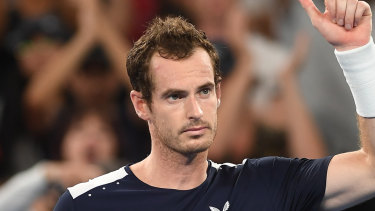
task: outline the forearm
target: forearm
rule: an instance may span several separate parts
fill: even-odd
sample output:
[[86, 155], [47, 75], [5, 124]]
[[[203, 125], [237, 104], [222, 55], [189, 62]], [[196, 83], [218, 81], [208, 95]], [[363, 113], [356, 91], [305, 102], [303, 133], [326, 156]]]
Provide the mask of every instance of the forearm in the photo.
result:
[[101, 30], [99, 32], [99, 39], [101, 43], [106, 51], [110, 59], [119, 78], [124, 84], [127, 89], [130, 90], [132, 89], [128, 75], [126, 73], [126, 59], [128, 52], [131, 48], [130, 43], [123, 39], [118, 31], [116, 31], [112, 23], [104, 17], [100, 21], [100, 26]]
[[320, 134], [318, 129], [314, 123], [314, 120], [302, 99], [302, 97], [299, 92], [299, 88], [296, 79], [293, 77], [289, 77], [281, 81], [282, 82], [285, 112], [286, 116], [286, 124], [288, 152], [293, 157], [320, 158], [326, 156], [326, 151], [322, 137]]
[[47, 186], [47, 182], [45, 178], [43, 162], [29, 169], [19, 173], [11, 178], [11, 179], [1, 186], [0, 191], [0, 210], [27, 210], [33, 201], [45, 190]]
[[26, 104], [32, 108], [41, 109], [48, 107], [50, 101], [60, 94], [64, 85], [77, 69], [80, 62], [83, 57], [90, 48], [92, 46], [93, 40], [82, 32], [77, 34], [71, 41], [58, 52], [43, 66], [41, 71], [33, 77], [28, 86], [26, 91], [25, 100]]
[[335, 51], [338, 60], [344, 72], [348, 84], [350, 88], [355, 102], [358, 115], [358, 122], [360, 133], [361, 146], [364, 152], [368, 154], [369, 158], [374, 160], [375, 154], [375, 123], [375, 90], [375, 45], [371, 38], [368, 43], [362, 47], [343, 52]]
[[362, 150], [365, 152], [368, 157], [368, 160], [373, 167], [372, 169], [374, 172], [374, 177], [375, 175], [375, 118], [366, 118], [359, 116], [358, 117], [358, 122], [360, 134], [361, 146]]

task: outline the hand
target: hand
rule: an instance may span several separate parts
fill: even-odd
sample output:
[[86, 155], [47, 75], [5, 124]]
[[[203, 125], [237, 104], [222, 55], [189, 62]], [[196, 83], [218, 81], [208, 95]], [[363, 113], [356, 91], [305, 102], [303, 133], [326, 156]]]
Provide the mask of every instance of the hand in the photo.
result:
[[326, 9], [323, 14], [318, 10], [312, 0], [299, 0], [302, 6], [308, 14], [314, 27], [321, 33], [323, 37], [339, 51], [343, 51], [353, 49], [367, 44], [370, 38], [372, 26], [372, 15], [370, 7], [366, 2], [355, 0], [325, 0]]
[[100, 18], [101, 14], [100, 7], [100, 3], [96, 0], [78, 0], [80, 1], [72, 0], [67, 0], [68, 3], [73, 7], [77, 9], [77, 16], [78, 32], [79, 32], [85, 35], [89, 39], [95, 37], [97, 33], [100, 29], [98, 29], [98, 25], [97, 23]]

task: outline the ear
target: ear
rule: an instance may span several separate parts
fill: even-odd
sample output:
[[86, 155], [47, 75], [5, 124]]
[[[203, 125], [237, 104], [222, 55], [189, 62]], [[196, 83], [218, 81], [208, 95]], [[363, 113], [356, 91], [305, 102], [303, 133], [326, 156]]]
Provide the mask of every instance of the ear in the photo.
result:
[[148, 121], [150, 118], [150, 110], [146, 101], [146, 100], [143, 99], [143, 94], [137, 91], [133, 90], [130, 93], [130, 97], [134, 107], [136, 114], [142, 119], [146, 121]]
[[218, 83], [216, 86], [216, 90], [217, 104], [217, 108], [220, 106], [221, 102], [221, 83]]

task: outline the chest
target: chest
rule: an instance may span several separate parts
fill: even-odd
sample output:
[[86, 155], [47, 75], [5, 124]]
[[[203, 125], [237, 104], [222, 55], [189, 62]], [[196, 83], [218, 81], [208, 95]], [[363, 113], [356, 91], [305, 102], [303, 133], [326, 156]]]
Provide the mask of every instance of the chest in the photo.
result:
[[266, 187], [259, 183], [248, 182], [243, 185], [241, 181], [233, 180], [228, 179], [217, 179], [212, 181], [212, 183], [203, 185], [193, 190], [184, 191], [161, 189], [142, 187], [115, 185], [113, 184], [97, 188], [79, 197], [80, 202], [77, 210], [130, 210], [135, 211], [140, 210], [144, 211], [153, 210], [171, 210], [176, 211], [181, 210], [185, 211], [190, 210], [205, 211], [203, 210], [211, 211], [250, 210], [283, 210], [281, 209], [275, 209], [275, 203], [270, 198], [274, 198], [269, 195]]

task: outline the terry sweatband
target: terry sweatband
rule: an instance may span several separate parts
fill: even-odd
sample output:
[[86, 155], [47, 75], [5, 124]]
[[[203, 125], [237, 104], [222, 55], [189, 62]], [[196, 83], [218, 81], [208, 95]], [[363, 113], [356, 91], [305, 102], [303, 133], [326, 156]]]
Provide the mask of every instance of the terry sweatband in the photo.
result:
[[339, 51], [335, 50], [335, 54], [340, 65], [343, 70], [347, 82], [350, 88], [355, 102], [356, 108], [357, 113], [363, 117], [375, 117], [375, 46], [372, 37], [371, 37], [369, 42], [365, 45], [351, 50], [345, 51]]

